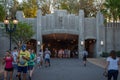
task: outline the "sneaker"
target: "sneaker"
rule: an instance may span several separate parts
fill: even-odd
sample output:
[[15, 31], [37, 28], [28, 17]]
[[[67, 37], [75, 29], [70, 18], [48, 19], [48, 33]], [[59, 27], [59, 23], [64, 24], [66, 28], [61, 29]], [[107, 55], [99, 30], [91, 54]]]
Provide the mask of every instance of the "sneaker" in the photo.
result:
[[29, 75], [29, 80], [31, 80], [31, 77]]
[[20, 80], [21, 80], [21, 77], [17, 78]]
[[51, 66], [49, 63], [49, 68]]
[[86, 64], [83, 65], [86, 67]]
[[16, 76], [17, 77], [18, 77], [17, 73]]

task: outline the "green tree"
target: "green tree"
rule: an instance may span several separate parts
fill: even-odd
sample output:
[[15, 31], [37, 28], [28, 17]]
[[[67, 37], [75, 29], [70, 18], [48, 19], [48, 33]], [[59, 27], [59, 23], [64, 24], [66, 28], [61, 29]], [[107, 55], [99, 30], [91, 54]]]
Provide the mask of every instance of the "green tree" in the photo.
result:
[[42, 7], [38, 7], [41, 9], [42, 13], [42, 15], [50, 14], [52, 12], [50, 11], [51, 1], [50, 0], [46, 1], [47, 0], [38, 0], [41, 2], [38, 2], [42, 4], [37, 5]]
[[13, 0], [13, 4], [11, 10], [10, 8], [11, 16], [13, 16], [14, 17], [16, 13], [17, 9], [18, 11], [19, 4], [18, 0]]
[[97, 7], [97, 6], [99, 6], [94, 4], [94, 0], [61, 0], [55, 5], [59, 4], [59, 7], [55, 7], [59, 9], [64, 9], [68, 11], [69, 13], [78, 14], [80, 9], [84, 10], [85, 14], [85, 17], [88, 17], [95, 16], [98, 10]]
[[30, 17], [36, 17], [37, 9], [38, 9], [36, 0], [25, 0], [19, 5], [18, 9], [21, 10], [23, 10], [25, 17], [29, 18]]
[[[49, 0], [48, 1], [44, 0], [24, 0], [23, 2], [19, 4], [18, 10], [22, 10], [24, 13], [25, 17], [29, 18], [29, 17], [33, 18], [36, 17], [37, 11], [38, 9], [38, 6], [42, 6], [40, 7], [39, 8], [41, 9], [42, 13], [42, 15], [49, 14], [51, 13], [50, 8], [51, 1]], [[39, 3], [41, 4], [38, 4]]]
[[[26, 23], [19, 22], [16, 28], [15, 32], [12, 33], [12, 40], [17, 46], [21, 46], [19, 45], [22, 44], [23, 44], [29, 41], [31, 38], [35, 33], [33, 30], [31, 25], [29, 25]], [[20, 41], [20, 44], [19, 43]]]
[[71, 13], [76, 14], [79, 12], [79, 2], [78, 4], [77, 0], [63, 0], [62, 2], [61, 0], [59, 7], [57, 8], [61, 9], [65, 9], [66, 10], [71, 14]]
[[3, 21], [5, 17], [5, 10], [3, 6], [1, 4], [0, 6], [0, 22], [4, 22]]
[[117, 21], [119, 14], [119, 6], [120, 2], [119, 4], [120, 0], [106, 0], [104, 4], [104, 8], [102, 9], [106, 12], [103, 14], [107, 15], [105, 14], [109, 15], [105, 17], [108, 18], [113, 21]]

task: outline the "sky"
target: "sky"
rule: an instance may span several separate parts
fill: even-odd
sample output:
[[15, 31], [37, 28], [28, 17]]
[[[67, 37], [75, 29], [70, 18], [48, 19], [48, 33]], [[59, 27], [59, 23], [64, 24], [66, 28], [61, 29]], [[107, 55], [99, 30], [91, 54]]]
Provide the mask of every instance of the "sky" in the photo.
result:
[[20, 2], [22, 2], [22, 0], [17, 0]]

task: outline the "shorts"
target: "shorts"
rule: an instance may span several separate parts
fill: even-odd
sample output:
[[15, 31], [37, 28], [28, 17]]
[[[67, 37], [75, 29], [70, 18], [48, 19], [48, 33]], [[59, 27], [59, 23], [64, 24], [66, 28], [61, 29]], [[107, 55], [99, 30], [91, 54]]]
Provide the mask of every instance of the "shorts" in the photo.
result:
[[26, 66], [18, 66], [18, 72], [20, 72], [27, 73], [28, 67]]
[[13, 71], [13, 68], [5, 68], [4, 70], [10, 72], [8, 71]]
[[46, 62], [50, 63], [50, 59], [45, 59], [45, 63]]
[[85, 55], [83, 58], [83, 61], [86, 61], [87, 59], [87, 57]]
[[37, 61], [37, 64], [40, 64], [40, 61]]
[[18, 69], [18, 65], [17, 64], [13, 64], [13, 67], [16, 71]]
[[34, 65], [33, 67], [33, 65], [29, 65], [28, 68], [28, 70], [33, 70]]

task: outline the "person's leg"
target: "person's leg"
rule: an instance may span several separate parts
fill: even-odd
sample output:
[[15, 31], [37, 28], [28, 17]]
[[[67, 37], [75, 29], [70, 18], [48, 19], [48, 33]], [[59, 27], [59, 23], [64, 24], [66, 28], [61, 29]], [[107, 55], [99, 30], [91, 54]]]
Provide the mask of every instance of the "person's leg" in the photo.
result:
[[18, 72], [17, 76], [19, 80], [21, 80], [21, 77], [22, 67], [18, 66]]
[[47, 60], [46, 63], [47, 61], [47, 66], [49, 66], [49, 59], [47, 59]]
[[23, 75], [23, 79], [21, 80], [27, 80], [26, 77], [26, 73], [23, 73], [22, 77]]
[[45, 67], [47, 67], [48, 61], [47, 63], [47, 59], [45, 59]]
[[84, 66], [86, 66], [86, 61], [84, 59]]
[[108, 80], [111, 80], [112, 76], [112, 71], [110, 69], [108, 72]]
[[38, 62], [37, 65], [38, 69], [40, 65], [39, 64]]
[[43, 59], [41, 59], [40, 64], [42, 67], [43, 63]]
[[30, 80], [31, 80], [31, 79], [33, 72], [34, 69], [32, 65], [31, 67], [30, 72]]
[[85, 67], [86, 65], [86, 57], [84, 55], [83, 59], [83, 63]]
[[13, 73], [15, 73], [15, 76], [18, 77], [18, 72], [17, 74], [18, 66], [17, 64], [13, 64]]
[[85, 67], [85, 58], [83, 56], [83, 64]]
[[5, 69], [4, 71], [4, 80], [7, 80], [7, 75], [8, 73]]
[[10, 80], [12, 80], [13, 75], [13, 71], [10, 71]]
[[28, 80], [26, 78], [26, 74], [28, 70], [28, 68], [29, 67], [25, 66], [23, 68], [23, 79], [21, 80]]
[[115, 70], [113, 74], [113, 80], [117, 80], [118, 74], [118, 70]]
[[40, 68], [40, 60], [38, 63], [38, 67]]
[[29, 64], [27, 68], [28, 70], [27, 71], [30, 78], [30, 69], [31, 71], [30, 66]]
[[49, 67], [51, 66], [50, 61], [50, 59], [48, 59]]

